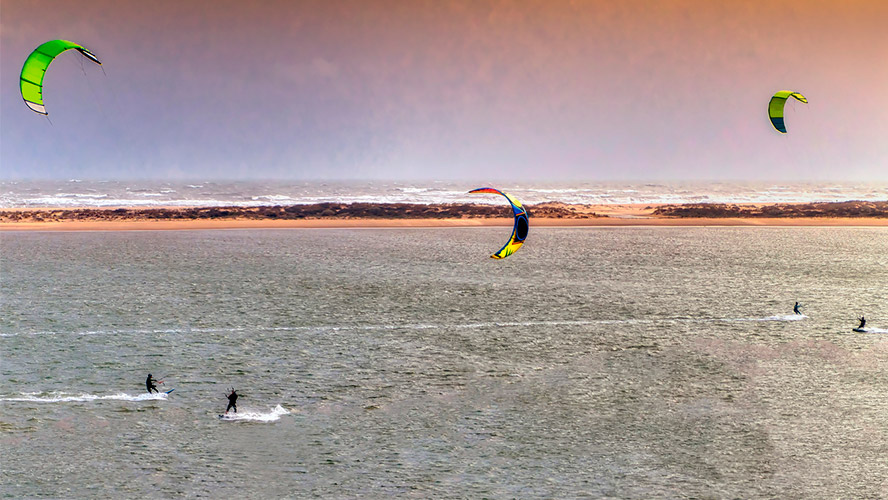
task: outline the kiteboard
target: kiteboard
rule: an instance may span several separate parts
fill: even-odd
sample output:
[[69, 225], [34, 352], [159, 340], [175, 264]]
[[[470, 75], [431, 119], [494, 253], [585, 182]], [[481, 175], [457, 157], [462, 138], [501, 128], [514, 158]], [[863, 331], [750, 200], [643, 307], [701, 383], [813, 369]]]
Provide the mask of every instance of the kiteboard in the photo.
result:
[[169, 394], [175, 390], [176, 389], [171, 389], [167, 391], [165, 391], [165, 394]]
[[857, 332], [863, 333], [867, 332], [867, 330], [862, 328], [853, 328], [852, 331]]

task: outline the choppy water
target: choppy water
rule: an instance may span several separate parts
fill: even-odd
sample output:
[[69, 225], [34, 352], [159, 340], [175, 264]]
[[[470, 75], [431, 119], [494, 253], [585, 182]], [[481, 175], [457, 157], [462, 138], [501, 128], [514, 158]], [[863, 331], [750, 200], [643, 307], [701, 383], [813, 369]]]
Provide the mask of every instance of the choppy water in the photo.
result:
[[[486, 258], [505, 238], [501, 228], [48, 233], [2, 233], [0, 336], [0, 491], [4, 497], [313, 497], [551, 497], [872, 498], [888, 493], [888, 230], [866, 228], [536, 228], [521, 252], [501, 262]], [[237, 421], [219, 420], [231, 385], [242, 394]], [[146, 396], [143, 383], [149, 371], [176, 391], [169, 395]], [[873, 333], [851, 333], [859, 314], [866, 314]], [[803, 302], [805, 318], [790, 314], [794, 301]]]
[[[0, 181], [0, 208], [25, 207], [82, 207], [221, 206], [256, 206], [309, 204], [326, 202], [347, 203], [500, 203], [488, 197], [467, 195], [467, 191], [485, 184], [442, 182], [413, 183], [399, 182], [257, 182], [105, 181], [71, 179], [67, 181]], [[496, 185], [514, 195], [525, 203], [560, 202], [578, 204], [682, 203], [718, 202], [750, 203], [804, 202], [888, 199], [888, 184], [880, 183], [670, 183], [616, 183], [588, 182], [515, 184], [511, 182]]]

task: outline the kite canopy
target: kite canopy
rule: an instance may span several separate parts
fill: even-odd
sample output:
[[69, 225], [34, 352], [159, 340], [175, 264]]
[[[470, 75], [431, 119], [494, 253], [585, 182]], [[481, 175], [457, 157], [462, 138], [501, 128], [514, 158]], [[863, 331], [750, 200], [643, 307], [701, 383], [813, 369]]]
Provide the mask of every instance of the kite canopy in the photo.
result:
[[476, 189], [469, 191], [470, 194], [477, 193], [485, 193], [498, 194], [504, 196], [510, 204], [514, 215], [514, 224], [512, 233], [510, 238], [503, 248], [491, 255], [491, 258], [500, 259], [507, 257], [519, 249], [523, 244], [528, 234], [529, 229], [528, 214], [519, 201], [508, 194], [493, 188], [486, 187]]
[[83, 56], [97, 64], [101, 64], [97, 57], [80, 45], [66, 40], [51, 40], [37, 47], [29, 56], [23, 65], [20, 77], [20, 84], [21, 94], [27, 106], [34, 111], [44, 115], [48, 114], [44, 106], [43, 97], [43, 81], [47, 70], [51, 62], [60, 54], [71, 49], [79, 51]]
[[786, 101], [790, 96], [804, 103], [808, 103], [807, 99], [800, 93], [792, 91], [783, 90], [776, 93], [770, 100], [768, 110], [770, 119], [775, 129], [782, 133], [787, 133], [784, 121], [784, 108]]

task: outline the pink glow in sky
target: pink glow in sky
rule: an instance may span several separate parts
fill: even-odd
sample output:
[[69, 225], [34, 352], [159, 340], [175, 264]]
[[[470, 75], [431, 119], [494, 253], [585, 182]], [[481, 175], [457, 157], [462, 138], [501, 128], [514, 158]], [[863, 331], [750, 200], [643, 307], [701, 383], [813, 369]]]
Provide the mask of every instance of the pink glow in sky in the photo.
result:
[[[319, 1], [245, 2], [223, 1], [91, 1], [77, 2], [3, 0], [0, 10], [2, 177], [159, 178], [316, 178], [581, 180], [888, 180], [888, 1], [789, 1], [633, 0], [569, 1]], [[45, 92], [51, 123], [27, 109], [18, 94], [18, 72], [31, 49], [53, 37], [81, 42], [103, 60], [106, 74], [66, 53], [49, 70]], [[780, 135], [769, 124], [765, 110], [771, 93], [785, 89], [803, 92], [811, 103], [787, 106], [788, 135]]]

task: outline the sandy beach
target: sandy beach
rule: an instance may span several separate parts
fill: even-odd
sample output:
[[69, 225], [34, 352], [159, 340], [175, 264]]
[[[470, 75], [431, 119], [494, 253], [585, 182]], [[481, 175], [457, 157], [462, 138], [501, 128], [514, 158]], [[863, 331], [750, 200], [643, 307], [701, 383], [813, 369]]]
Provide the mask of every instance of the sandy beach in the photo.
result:
[[[331, 209], [325, 205], [286, 219], [286, 211], [303, 210], [295, 207], [226, 208], [158, 207], [149, 209], [118, 207], [104, 209], [86, 208], [65, 209], [51, 208], [15, 208], [0, 210], [0, 231], [126, 231], [159, 230], [326, 228], [376, 228], [510, 226], [513, 222], [503, 207], [484, 205], [437, 206], [433, 205], [406, 208], [400, 204], [382, 207], [381, 212], [369, 212], [366, 206], [360, 204], [340, 205]], [[718, 205], [570, 205], [556, 202], [529, 207], [532, 225], [542, 227], [599, 227], [662, 226], [666, 227], [745, 226], [813, 227], [836, 226], [887, 227], [888, 219], [884, 214], [886, 202], [845, 202], [841, 203], [724, 206]], [[816, 211], [816, 216], [806, 215], [805, 208]], [[852, 216], [865, 212], [869, 216]]]

